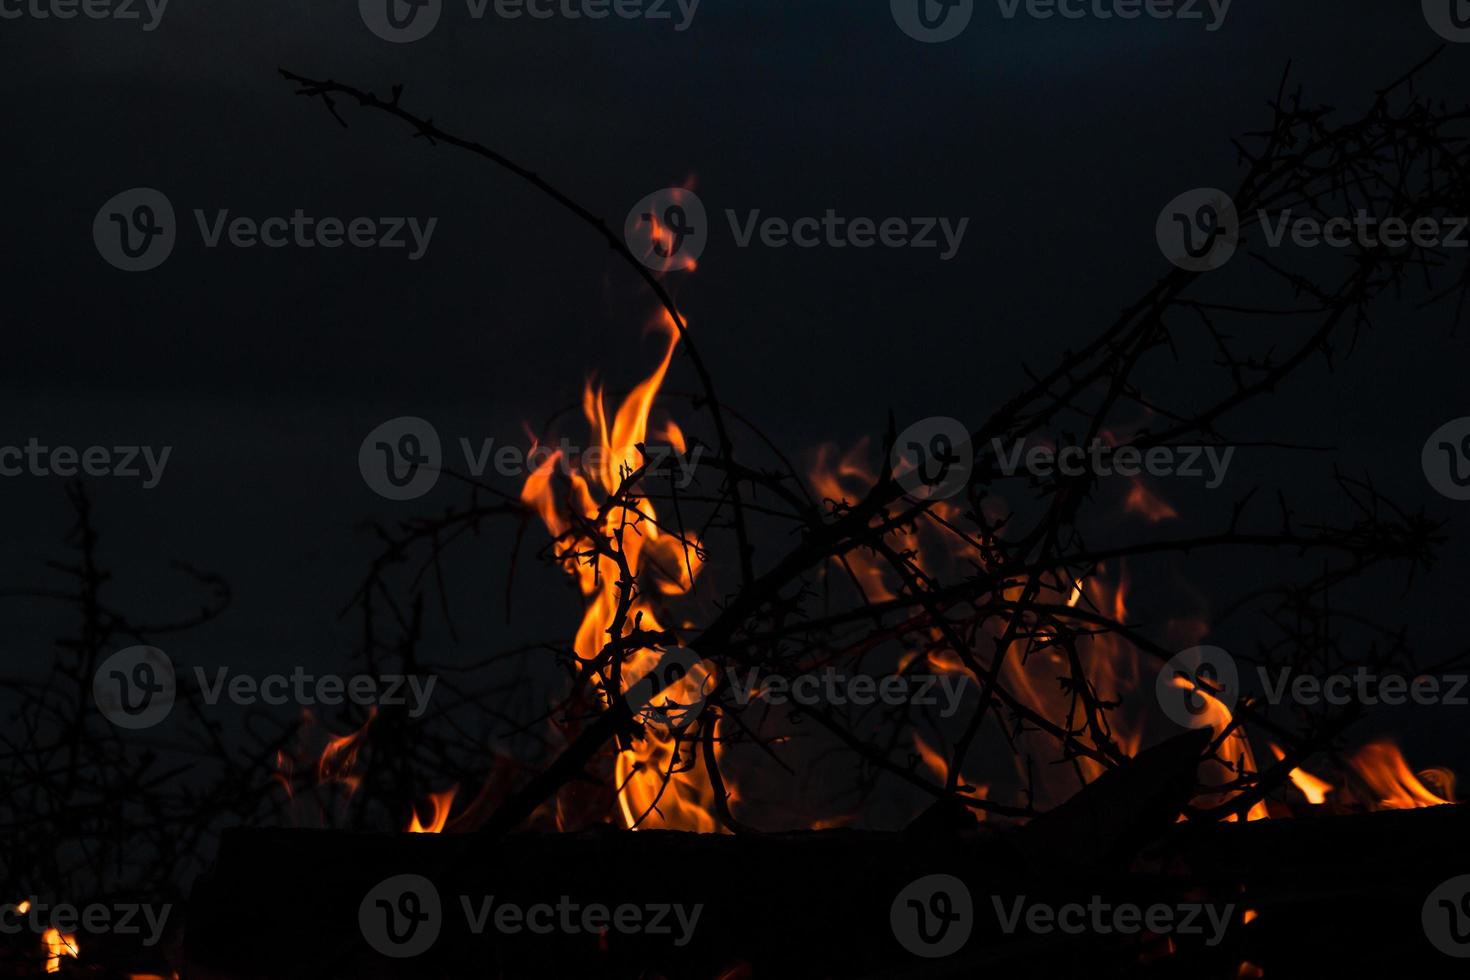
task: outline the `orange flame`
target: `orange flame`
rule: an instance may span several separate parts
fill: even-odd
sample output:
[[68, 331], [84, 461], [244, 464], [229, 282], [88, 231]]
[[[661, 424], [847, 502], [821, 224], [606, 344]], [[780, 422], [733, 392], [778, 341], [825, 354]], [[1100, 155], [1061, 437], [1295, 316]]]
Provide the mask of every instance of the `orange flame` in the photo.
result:
[[[640, 617], [642, 630], [664, 630], [653, 603], [644, 597], [650, 585], [655, 595], [674, 596], [689, 592], [702, 565], [698, 540], [664, 530], [650, 500], [628, 496], [602, 514], [603, 505], [621, 490], [626, 477], [644, 463], [636, 445], [646, 440], [652, 407], [664, 381], [678, 343], [678, 332], [666, 311], [659, 321], [668, 343], [655, 370], [631, 391], [609, 421], [604, 390], [589, 381], [584, 389], [583, 412], [598, 453], [594, 461], [589, 453], [568, 476], [564, 490], [556, 483], [560, 454], [555, 454], [526, 479], [520, 498], [534, 509], [550, 533], [558, 539], [576, 526], [575, 518], [588, 523], [607, 541], [616, 541], [641, 591], [629, 607], [629, 624]], [[713, 817], [713, 790], [700, 764], [685, 747], [680, 753], [676, 737], [650, 729], [615, 758], [615, 777], [619, 807], [625, 824], [710, 833], [719, 829]], [[566, 564], [588, 602], [573, 645], [577, 656], [585, 662], [598, 657], [616, 620], [621, 595], [619, 566], [611, 556], [579, 557]], [[620, 674], [624, 692], [659, 664], [659, 652], [645, 648], [627, 659]], [[675, 447], [687, 445], [682, 430], [670, 422], [664, 433]], [[670, 689], [670, 698], [690, 701]], [[569, 559], [573, 544], [559, 554]]]
[[360, 787], [361, 775], [353, 771], [368, 730], [376, 716], [376, 710], [374, 706], [369, 708], [368, 717], [360, 729], [347, 735], [331, 737], [321, 754], [317, 766], [318, 783], [337, 783], [347, 786], [349, 793], [354, 793]]
[[79, 953], [75, 935], [71, 933], [63, 933], [54, 926], [43, 931], [42, 942], [46, 950], [45, 973], [60, 973], [62, 956], [78, 957]]
[[[1296, 788], [1305, 796], [1309, 803], [1319, 805], [1325, 803], [1326, 795], [1336, 789], [1333, 785], [1298, 767], [1290, 770], [1289, 777]], [[1285, 754], [1275, 743], [1268, 743], [1272, 753], [1278, 761], [1284, 760]]]
[[432, 809], [432, 817], [428, 825], [422, 824], [417, 811], [413, 813], [407, 831], [411, 833], [426, 833], [437, 834], [442, 832], [447, 823], [452, 805], [459, 786], [454, 786], [444, 792], [430, 794], [429, 798]]
[[1430, 770], [1417, 776], [1409, 767], [1396, 744], [1388, 740], [1379, 740], [1364, 746], [1351, 758], [1351, 766], [1371, 792], [1374, 804], [1383, 809], [1407, 809], [1441, 805], [1455, 802], [1438, 795], [1425, 786], [1420, 777], [1434, 773], [1443, 786], [1443, 770]]

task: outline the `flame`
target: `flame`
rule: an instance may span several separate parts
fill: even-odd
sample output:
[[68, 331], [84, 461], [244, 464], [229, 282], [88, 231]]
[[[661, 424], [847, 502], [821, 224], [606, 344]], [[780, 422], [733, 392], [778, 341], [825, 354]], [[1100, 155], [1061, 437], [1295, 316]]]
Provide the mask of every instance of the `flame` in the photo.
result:
[[430, 794], [429, 800], [432, 807], [432, 818], [427, 825], [421, 823], [417, 810], [413, 813], [407, 831], [411, 833], [441, 833], [447, 824], [452, 804], [457, 793], [457, 785], [443, 792]]
[[933, 771], [942, 786], [946, 783], [949, 773], [949, 767], [948, 762], [944, 756], [930, 745], [915, 731], [913, 735], [913, 741], [922, 761]]
[[[700, 543], [691, 534], [681, 538], [661, 525], [651, 501], [630, 495], [602, 514], [602, 507], [621, 490], [625, 477], [644, 462], [636, 446], [647, 439], [650, 415], [679, 341], [675, 323], [665, 310], [657, 324], [666, 336], [666, 347], [654, 371], [630, 392], [609, 420], [605, 391], [590, 381], [584, 386], [583, 411], [597, 455], [589, 452], [567, 475], [564, 488], [557, 483], [561, 455], [556, 453], [526, 479], [520, 498], [532, 507], [558, 543], [558, 556], [588, 602], [573, 643], [576, 656], [585, 663], [599, 656], [616, 618], [621, 593], [619, 565], [608, 555], [573, 554], [581, 545], [560, 543], [582, 521], [609, 542], [616, 541], [641, 591], [630, 606], [627, 622], [649, 632], [667, 629], [648, 595], [677, 596], [689, 593], [702, 566]], [[699, 759], [671, 733], [660, 733], [651, 726], [614, 760], [618, 804], [625, 826], [716, 832], [713, 789]], [[644, 648], [628, 658], [620, 673], [624, 692], [660, 663], [660, 652]], [[686, 687], [712, 679], [706, 674], [670, 688], [668, 698], [688, 703]], [[663, 433], [676, 448], [688, 445], [681, 428], [669, 422]]]
[[71, 933], [63, 933], [55, 927], [50, 927], [43, 932], [42, 941], [46, 951], [45, 973], [58, 973], [61, 969], [61, 956], [77, 957], [79, 953], [75, 935]]
[[[1305, 796], [1309, 803], [1316, 805], [1324, 804], [1326, 795], [1336, 789], [1333, 785], [1300, 768], [1294, 768], [1289, 772], [1289, 777], [1296, 788]], [[1272, 753], [1278, 761], [1284, 760], [1285, 754], [1275, 743], [1268, 743]]]
[[1153, 524], [1179, 517], [1174, 508], [1153, 493], [1140, 481], [1135, 478], [1124, 504], [1126, 511], [1139, 514]]
[[1389, 740], [1379, 740], [1363, 746], [1350, 760], [1352, 768], [1372, 794], [1372, 803], [1382, 809], [1407, 809], [1442, 805], [1455, 802], [1438, 795], [1425, 786], [1420, 777], [1427, 777], [1441, 785], [1446, 785], [1443, 779], [1444, 770], [1429, 770], [1416, 776], [1410, 768], [1396, 744]]
[[358, 730], [347, 735], [330, 738], [317, 761], [317, 783], [337, 783], [347, 786], [349, 794], [356, 792], [361, 782], [361, 775], [353, 771], [368, 730], [376, 716], [376, 705], [369, 709], [368, 718]]

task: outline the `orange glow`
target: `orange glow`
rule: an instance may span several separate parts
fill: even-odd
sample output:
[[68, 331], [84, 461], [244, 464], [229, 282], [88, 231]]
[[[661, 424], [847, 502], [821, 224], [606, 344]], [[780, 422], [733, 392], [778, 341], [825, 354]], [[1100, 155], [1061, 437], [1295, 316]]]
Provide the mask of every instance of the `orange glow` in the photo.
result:
[[1155, 495], [1141, 482], [1135, 480], [1125, 501], [1125, 510], [1142, 516], [1152, 523], [1156, 523], [1179, 517], [1174, 508]]
[[443, 792], [430, 794], [429, 798], [432, 809], [432, 817], [428, 825], [421, 823], [417, 810], [413, 814], [407, 831], [411, 833], [441, 833], [448, 822], [450, 812], [458, 787], [454, 786]]
[[[1311, 774], [1300, 768], [1295, 768], [1290, 771], [1289, 776], [1293, 784], [1307, 799], [1310, 804], [1319, 805], [1325, 803], [1326, 795], [1335, 789], [1333, 785]], [[1270, 744], [1270, 749], [1278, 762], [1285, 757], [1283, 751], [1274, 744]]]
[[361, 728], [350, 734], [331, 738], [320, 755], [317, 766], [318, 783], [336, 783], [345, 785], [350, 793], [357, 791], [362, 777], [354, 771], [360, 750], [368, 730], [376, 716], [377, 708], [369, 707], [368, 717]]
[[45, 973], [58, 973], [61, 969], [61, 956], [77, 957], [79, 952], [75, 935], [70, 933], [63, 933], [52, 927], [45, 930], [42, 936], [42, 942], [46, 951]]
[[[643, 631], [666, 630], [650, 594], [675, 597], [690, 592], [703, 564], [699, 543], [690, 533], [682, 540], [661, 525], [653, 502], [632, 493], [602, 514], [603, 506], [621, 490], [626, 477], [644, 463], [636, 446], [648, 437], [649, 417], [679, 341], [676, 326], [665, 310], [655, 324], [665, 334], [666, 347], [654, 371], [631, 391], [609, 420], [604, 389], [588, 381], [583, 392], [583, 412], [597, 455], [562, 477], [557, 453], [527, 478], [520, 495], [556, 539], [589, 523], [602, 538], [621, 551], [640, 589], [625, 620], [630, 627], [640, 617]], [[644, 736], [616, 756], [614, 767], [619, 806], [625, 826], [705, 832], [717, 832], [712, 788], [700, 758], [688, 746], [694, 730], [686, 730], [682, 748], [674, 734], [649, 725]], [[584, 662], [598, 657], [615, 622], [621, 597], [619, 565], [610, 555], [573, 555], [586, 541], [559, 542], [558, 556], [587, 601], [574, 641], [575, 654]], [[713, 688], [712, 671], [694, 671], [666, 691], [658, 703], [693, 703], [705, 681]], [[624, 693], [660, 663], [661, 652], [644, 648], [628, 658], [621, 670]], [[676, 448], [688, 445], [681, 428], [670, 422], [663, 435]]]
[[[1454, 802], [1433, 793], [1410, 768], [1396, 744], [1389, 740], [1379, 740], [1366, 745], [1357, 751], [1350, 761], [1355, 773], [1369, 789], [1374, 804], [1383, 809], [1407, 809], [1441, 805]], [[1431, 771], [1442, 775], [1442, 770], [1432, 770], [1423, 774], [1427, 777]]]
[[934, 773], [940, 785], [944, 785], [948, 779], [949, 771], [948, 762], [942, 754], [932, 747], [915, 731], [913, 735], [915, 746], [922, 760]]

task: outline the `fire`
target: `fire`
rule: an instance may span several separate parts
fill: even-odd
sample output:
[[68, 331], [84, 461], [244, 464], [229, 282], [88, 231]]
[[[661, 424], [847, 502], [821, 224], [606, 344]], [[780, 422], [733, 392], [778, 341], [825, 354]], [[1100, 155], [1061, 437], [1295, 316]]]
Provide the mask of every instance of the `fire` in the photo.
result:
[[350, 792], [355, 792], [360, 785], [361, 776], [354, 772], [361, 747], [370, 726], [376, 715], [376, 706], [370, 708], [368, 718], [360, 729], [347, 735], [331, 737], [318, 759], [317, 770], [318, 784], [336, 782], [347, 786]]
[[427, 825], [421, 823], [418, 813], [414, 811], [407, 831], [411, 833], [441, 833], [447, 824], [452, 804], [459, 788], [455, 786], [443, 792], [431, 794], [429, 798], [432, 809], [432, 818]]
[[[1298, 767], [1291, 770], [1289, 776], [1292, 783], [1306, 798], [1312, 805], [1320, 805], [1325, 803], [1326, 795], [1334, 790], [1335, 786]], [[1273, 743], [1268, 744], [1272, 753], [1278, 761], [1284, 759], [1285, 753]]]
[[915, 731], [913, 735], [913, 740], [922, 760], [934, 773], [939, 783], [943, 785], [949, 777], [949, 765], [947, 759], [940, 753], [932, 747]]
[[71, 933], [63, 933], [58, 929], [51, 927], [46, 929], [42, 936], [42, 942], [46, 952], [45, 972], [50, 973], [58, 973], [61, 969], [61, 956], [77, 957], [79, 953], [75, 935]]
[[1417, 775], [1411, 770], [1397, 746], [1389, 740], [1378, 740], [1362, 747], [1351, 759], [1352, 768], [1369, 790], [1372, 804], [1380, 809], [1408, 809], [1449, 804], [1455, 801], [1441, 797], [1424, 785], [1420, 777], [1435, 773], [1442, 779], [1442, 771], [1431, 770]]
[[[566, 460], [557, 451], [526, 479], [521, 495], [557, 541], [558, 556], [586, 599], [586, 609], [575, 636], [574, 651], [582, 662], [592, 661], [601, 653], [619, 613], [622, 573], [614, 556], [585, 552], [585, 536], [579, 540], [572, 532], [589, 528], [619, 550], [639, 588], [625, 621], [647, 631], [667, 630], [650, 595], [677, 596], [689, 593], [704, 563], [698, 539], [666, 529], [651, 501], [631, 495], [616, 499], [626, 476], [644, 463], [637, 446], [648, 438], [650, 415], [678, 344], [678, 332], [666, 312], [659, 321], [667, 343], [655, 370], [632, 390], [610, 419], [604, 390], [589, 381], [584, 389], [583, 408], [592, 447], [580, 460]], [[713, 788], [688, 740], [648, 725], [643, 736], [615, 756], [615, 772], [618, 802], [625, 826], [715, 832]], [[622, 694], [648, 674], [661, 661], [658, 651], [642, 649], [627, 659], [621, 674]], [[686, 704], [699, 694], [681, 683], [669, 689], [668, 697]], [[688, 445], [681, 429], [669, 422], [663, 432], [675, 448]]]

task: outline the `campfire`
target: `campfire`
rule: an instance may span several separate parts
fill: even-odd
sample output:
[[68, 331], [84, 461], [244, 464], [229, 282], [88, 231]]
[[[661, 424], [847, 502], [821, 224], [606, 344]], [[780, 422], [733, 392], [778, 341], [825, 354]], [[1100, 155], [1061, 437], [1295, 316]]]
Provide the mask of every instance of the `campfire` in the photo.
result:
[[[1391, 968], [1447, 976], [1470, 950], [1470, 890], [1453, 858], [1466, 823], [1452, 771], [1387, 737], [1359, 734], [1368, 702], [1335, 693], [1371, 676], [1375, 697], [1443, 696], [1459, 660], [1420, 664], [1404, 632], [1352, 604], [1386, 577], [1430, 573], [1440, 525], [1354, 477], [1333, 475], [1350, 518], [1303, 514], [1282, 495], [1227, 488], [1209, 506], [1121, 463], [1181, 449], [1226, 465], [1232, 410], [1287, 385], [1299, 365], [1331, 352], [1425, 257], [1385, 248], [1363, 254], [1342, 281], [1293, 280], [1269, 318], [1292, 325], [1269, 355], [1246, 349], [1227, 320], [1266, 314], [1208, 296], [1209, 276], [1176, 268], [1085, 345], [1024, 376], [983, 418], [878, 419], [866, 441], [795, 447], [720, 396], [674, 288], [696, 292], [700, 274], [662, 212], [650, 210], [644, 239], [625, 241], [539, 177], [513, 170], [592, 226], [657, 303], [643, 333], [644, 371], [623, 391], [597, 379], [596, 365], [566, 365], [585, 381], [577, 419], [533, 430], [529, 470], [509, 488], [444, 467], [466, 501], [371, 528], [382, 548], [346, 609], [362, 633], [356, 660], [364, 678], [439, 678], [439, 693], [421, 714], [391, 700], [307, 711], [235, 748], [202, 718], [202, 691], [179, 666], [170, 736], [222, 765], [207, 788], [181, 783], [160, 746], [89, 728], [91, 759], [68, 763], [72, 823], [103, 839], [111, 817], [122, 823], [97, 865], [100, 902], [187, 910], [157, 917], [156, 943], [56, 923], [0, 937], [0, 974], [134, 977], [457, 976], [760, 977], [909, 975], [1291, 977]], [[1297, 97], [1277, 96], [1270, 129], [1248, 141], [1236, 210], [1331, 207], [1331, 192], [1370, 184], [1404, 214], [1453, 213], [1463, 189], [1422, 175], [1466, 163], [1450, 117], [1399, 83], [1358, 119], [1336, 124]], [[459, 641], [452, 581], [505, 557], [475, 546], [503, 525], [512, 544], [507, 590], [546, 589], [565, 612], [540, 643], [454, 665], [443, 654]], [[128, 637], [144, 643], [149, 630], [104, 608], [90, 498], [75, 489], [76, 605], [92, 618], [26, 730], [41, 738]], [[390, 114], [430, 142], [506, 159], [407, 110], [399, 98], [288, 74], [304, 96]], [[70, 864], [28, 862], [11, 846], [12, 921], [69, 900], [44, 875], [81, 888]], [[1259, 588], [1228, 606], [1213, 595], [1216, 555], [1257, 555]], [[1192, 361], [1196, 390], [1146, 395], [1139, 364], [1164, 355]], [[227, 592], [218, 576], [186, 570], [209, 597], [198, 623], [223, 614]], [[49, 814], [55, 786], [37, 775], [16, 799]], [[62, 738], [17, 754], [52, 765]], [[1120, 464], [1107, 474], [1062, 463], [1090, 456]]]

